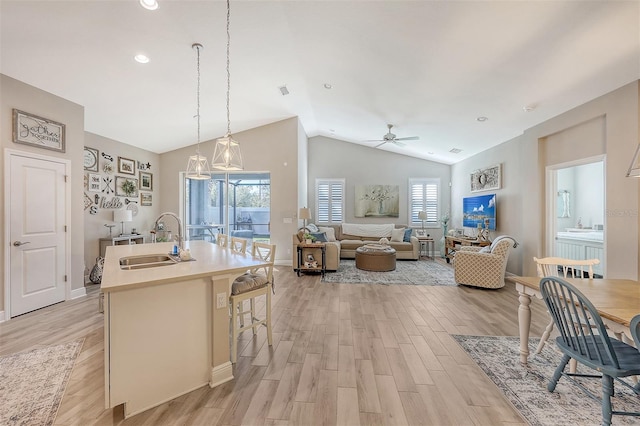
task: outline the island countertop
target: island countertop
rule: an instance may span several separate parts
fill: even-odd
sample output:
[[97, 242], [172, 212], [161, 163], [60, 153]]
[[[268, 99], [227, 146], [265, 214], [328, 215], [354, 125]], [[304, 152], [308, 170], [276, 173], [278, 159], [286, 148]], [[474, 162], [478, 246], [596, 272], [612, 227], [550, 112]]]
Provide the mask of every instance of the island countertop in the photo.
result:
[[179, 278], [190, 279], [214, 275], [222, 272], [228, 274], [242, 274], [250, 268], [263, 265], [268, 263], [246, 254], [237, 254], [230, 250], [205, 241], [186, 241], [184, 249], [189, 249], [195, 261], [184, 261], [171, 265], [158, 267], [124, 270], [120, 268], [119, 259], [128, 256], [133, 256], [170, 253], [174, 244], [169, 242], [161, 243], [109, 246], [106, 252], [101, 288], [102, 292], [112, 292], [172, 282]]

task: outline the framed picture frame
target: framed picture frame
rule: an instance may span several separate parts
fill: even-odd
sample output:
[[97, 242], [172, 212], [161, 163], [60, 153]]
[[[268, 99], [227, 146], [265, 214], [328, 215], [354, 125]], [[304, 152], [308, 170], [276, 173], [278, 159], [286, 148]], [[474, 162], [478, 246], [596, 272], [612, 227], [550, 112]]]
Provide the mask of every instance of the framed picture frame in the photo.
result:
[[84, 146], [83, 160], [84, 170], [89, 171], [98, 172], [99, 162], [99, 150], [89, 147]]
[[501, 163], [493, 166], [475, 171], [470, 176], [471, 192], [475, 192], [501, 189]]
[[142, 192], [140, 194], [140, 202], [141, 206], [152, 206], [152, 193], [148, 193]]
[[140, 171], [139, 174], [140, 190], [145, 190], [152, 191], [153, 189], [153, 177], [152, 173]]
[[116, 196], [120, 196], [130, 198], [137, 197], [139, 196], [138, 187], [138, 179], [120, 176], [115, 176], [115, 192]]
[[427, 231], [422, 229], [417, 229], [416, 232], [416, 236], [420, 237], [424, 237], [427, 236]]
[[100, 174], [89, 173], [88, 176], [89, 177], [88, 182], [88, 190], [91, 192], [101, 192], [101, 178]]
[[118, 160], [118, 172], [124, 174], [134, 175], [135, 177], [135, 170], [136, 165], [135, 161], [127, 158], [121, 157], [119, 155]]
[[13, 142], [65, 153], [65, 125], [54, 121], [15, 109], [13, 109]]

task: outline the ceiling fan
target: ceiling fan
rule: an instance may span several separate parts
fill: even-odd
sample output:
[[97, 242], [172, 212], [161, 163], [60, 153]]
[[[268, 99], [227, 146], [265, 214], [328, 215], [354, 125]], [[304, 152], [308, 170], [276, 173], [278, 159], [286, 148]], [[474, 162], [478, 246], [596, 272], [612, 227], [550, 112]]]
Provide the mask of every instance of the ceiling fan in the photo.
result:
[[384, 135], [382, 139], [376, 140], [369, 140], [365, 142], [382, 142], [374, 147], [377, 148], [387, 143], [391, 143], [401, 147], [406, 145], [400, 141], [419, 140], [419, 136], [405, 137], [401, 138], [397, 138], [395, 134], [391, 132], [393, 125], [391, 124], [387, 124], [388, 129], [388, 133]]

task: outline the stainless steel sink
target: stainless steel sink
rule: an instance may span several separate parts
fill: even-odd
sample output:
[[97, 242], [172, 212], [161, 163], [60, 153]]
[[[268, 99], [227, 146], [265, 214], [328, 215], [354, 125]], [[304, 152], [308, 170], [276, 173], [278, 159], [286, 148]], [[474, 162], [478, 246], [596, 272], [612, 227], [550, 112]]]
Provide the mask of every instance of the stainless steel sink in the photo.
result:
[[131, 256], [120, 258], [119, 263], [121, 269], [128, 270], [149, 268], [173, 265], [177, 263], [177, 260], [173, 257], [167, 254], [149, 254], [147, 255]]

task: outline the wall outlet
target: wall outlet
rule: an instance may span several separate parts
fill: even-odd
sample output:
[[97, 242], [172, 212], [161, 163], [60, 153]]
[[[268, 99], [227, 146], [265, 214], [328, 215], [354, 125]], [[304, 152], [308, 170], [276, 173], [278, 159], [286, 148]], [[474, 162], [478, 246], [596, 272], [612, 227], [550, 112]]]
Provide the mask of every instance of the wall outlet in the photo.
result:
[[227, 297], [226, 293], [219, 293], [215, 296], [217, 296], [217, 301], [216, 305], [217, 309], [227, 308]]

